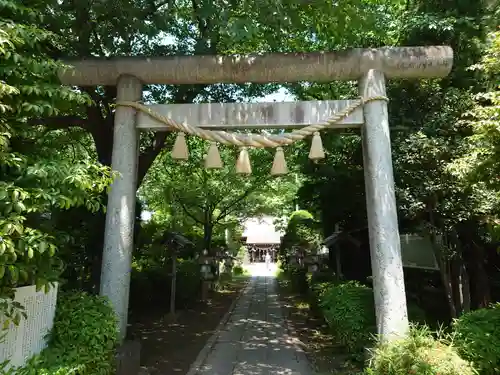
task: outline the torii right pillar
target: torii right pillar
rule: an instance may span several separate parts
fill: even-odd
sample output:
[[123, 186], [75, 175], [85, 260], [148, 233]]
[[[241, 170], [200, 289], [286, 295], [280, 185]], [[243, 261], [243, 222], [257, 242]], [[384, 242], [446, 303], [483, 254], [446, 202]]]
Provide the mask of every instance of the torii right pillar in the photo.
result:
[[[377, 332], [382, 340], [390, 340], [407, 333], [409, 327], [407, 310], [405, 289], [395, 194], [387, 102], [383, 99], [364, 103], [364, 124], [362, 128], [362, 140], [366, 197], [374, 296], [376, 312]], [[377, 96], [386, 96], [385, 76], [382, 72], [375, 70], [369, 70], [359, 81], [359, 91], [361, 97], [366, 98]]]

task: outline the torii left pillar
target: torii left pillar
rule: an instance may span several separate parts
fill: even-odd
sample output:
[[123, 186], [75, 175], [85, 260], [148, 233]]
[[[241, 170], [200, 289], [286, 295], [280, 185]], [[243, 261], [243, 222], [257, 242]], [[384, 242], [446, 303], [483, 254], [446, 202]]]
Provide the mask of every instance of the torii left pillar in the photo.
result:
[[[127, 325], [131, 264], [132, 258], [136, 195], [138, 148], [138, 131], [136, 127], [136, 110], [123, 106], [118, 106], [115, 113], [112, 155], [112, 170], [119, 173], [112, 185], [108, 197], [101, 279], [100, 294], [108, 297], [117, 315], [121, 341], [125, 338]], [[130, 75], [123, 75], [118, 78], [117, 87], [117, 101], [140, 101], [142, 97], [142, 84], [140, 80]]]

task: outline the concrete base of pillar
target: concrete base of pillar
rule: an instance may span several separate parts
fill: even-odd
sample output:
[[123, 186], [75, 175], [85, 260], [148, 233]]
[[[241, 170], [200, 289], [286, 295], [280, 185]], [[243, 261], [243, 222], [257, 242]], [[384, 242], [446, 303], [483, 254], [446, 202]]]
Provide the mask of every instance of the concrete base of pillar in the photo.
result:
[[138, 375], [140, 372], [140, 360], [141, 344], [137, 341], [126, 341], [117, 349], [116, 360], [116, 375]]

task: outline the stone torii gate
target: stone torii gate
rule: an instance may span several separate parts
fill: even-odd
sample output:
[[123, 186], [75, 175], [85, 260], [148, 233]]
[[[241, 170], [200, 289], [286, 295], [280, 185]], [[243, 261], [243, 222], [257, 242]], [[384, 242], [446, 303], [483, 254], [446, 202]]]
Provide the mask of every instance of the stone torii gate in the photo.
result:
[[[328, 82], [335, 80], [359, 80], [359, 95], [363, 98], [386, 96], [386, 79], [410, 79], [444, 77], [450, 72], [453, 60], [453, 50], [445, 46], [366, 49], [321, 53], [272, 54], [256, 56], [211, 56], [129, 57], [67, 61], [72, 67], [60, 73], [63, 84], [79, 86], [117, 85], [117, 102], [141, 102], [143, 84], [190, 84], [294, 82], [305, 81]], [[372, 268], [378, 332], [385, 340], [407, 333], [408, 323], [393, 175], [387, 106], [386, 101], [369, 101], [338, 123], [335, 127], [361, 127]], [[122, 339], [126, 333], [133, 237], [139, 131], [144, 130], [166, 131], [169, 127], [132, 108], [120, 105], [116, 108], [111, 168], [121, 174], [113, 183], [108, 200], [102, 270], [101, 294], [109, 297], [119, 319], [119, 327]], [[300, 128], [308, 125], [321, 123], [349, 105], [351, 101], [311, 101], [290, 103], [224, 104], [179, 104], [150, 106], [155, 111], [180, 123], [185, 122], [206, 129]]]

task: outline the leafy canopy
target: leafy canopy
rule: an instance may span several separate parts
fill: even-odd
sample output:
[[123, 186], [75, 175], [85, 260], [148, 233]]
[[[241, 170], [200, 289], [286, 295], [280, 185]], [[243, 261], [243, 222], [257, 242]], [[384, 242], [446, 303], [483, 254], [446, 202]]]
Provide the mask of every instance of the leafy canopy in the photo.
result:
[[71, 106], [89, 105], [89, 98], [58, 82], [57, 73], [62, 65], [47, 56], [47, 51], [54, 48], [55, 35], [36, 26], [42, 22], [37, 11], [23, 7], [14, 1], [2, 1], [2, 16], [0, 20], [0, 233], [0, 297], [11, 296], [13, 287], [36, 284], [38, 288], [48, 288], [50, 282], [56, 281], [64, 266], [57, 256], [57, 246], [62, 244], [61, 238], [57, 238], [49, 223], [53, 209], [66, 209], [76, 206], [83, 206], [92, 211], [102, 210], [100, 197], [110, 183], [112, 175], [108, 168], [87, 160], [77, 163], [62, 159], [56, 152], [23, 152], [23, 145], [33, 141], [34, 133], [43, 138], [45, 134], [43, 127], [33, 127], [29, 119], [63, 113]]

